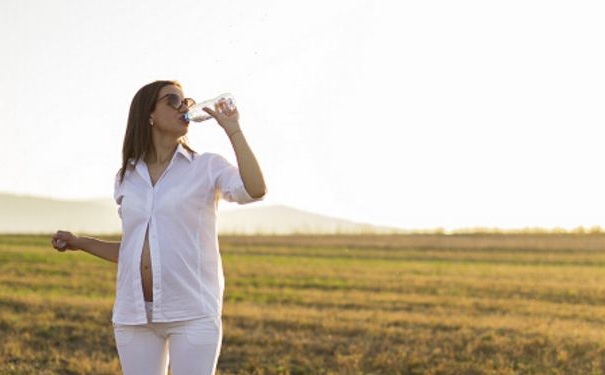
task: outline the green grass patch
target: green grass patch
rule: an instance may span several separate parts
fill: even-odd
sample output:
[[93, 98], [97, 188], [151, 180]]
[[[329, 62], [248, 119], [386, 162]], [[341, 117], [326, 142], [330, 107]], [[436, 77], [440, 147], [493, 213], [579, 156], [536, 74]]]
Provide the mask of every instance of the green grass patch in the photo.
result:
[[[220, 374], [605, 374], [605, 271], [605, 236], [589, 235], [559, 236], [504, 235], [424, 236], [226, 237], [221, 242], [226, 278], [224, 317], [224, 342], [218, 365]], [[110, 322], [116, 265], [79, 252], [58, 253], [49, 247], [50, 236], [0, 236], [0, 370], [1, 374], [117, 374], [120, 370]]]

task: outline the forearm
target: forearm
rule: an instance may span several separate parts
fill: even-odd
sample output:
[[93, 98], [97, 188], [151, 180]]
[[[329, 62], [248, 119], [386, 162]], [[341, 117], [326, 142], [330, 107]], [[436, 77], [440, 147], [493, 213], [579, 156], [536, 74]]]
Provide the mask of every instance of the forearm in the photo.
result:
[[105, 241], [89, 237], [78, 237], [76, 241], [74, 241], [74, 246], [78, 248], [83, 251], [103, 259], [107, 260], [111, 262], [117, 263], [120, 245], [120, 242], [110, 241]]
[[253, 198], [260, 198], [266, 194], [266, 186], [262, 172], [255, 156], [248, 144], [242, 132], [239, 129], [228, 136], [231, 142], [236, 156], [239, 172], [247, 192]]

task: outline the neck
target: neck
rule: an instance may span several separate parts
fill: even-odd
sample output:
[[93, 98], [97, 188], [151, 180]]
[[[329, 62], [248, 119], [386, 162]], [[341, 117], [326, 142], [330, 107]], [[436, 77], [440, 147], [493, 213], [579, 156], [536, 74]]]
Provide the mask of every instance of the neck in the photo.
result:
[[146, 163], [164, 164], [170, 161], [178, 145], [177, 141], [173, 139], [169, 139], [158, 137], [152, 137], [153, 147], [149, 152], [145, 158]]

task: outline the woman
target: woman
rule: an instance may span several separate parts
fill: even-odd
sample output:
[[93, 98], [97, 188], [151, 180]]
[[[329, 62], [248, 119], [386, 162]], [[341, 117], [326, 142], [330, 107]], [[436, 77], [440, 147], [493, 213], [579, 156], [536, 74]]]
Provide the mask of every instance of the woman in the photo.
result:
[[124, 374], [167, 374], [169, 357], [172, 375], [211, 374], [215, 372], [222, 338], [221, 316], [224, 278], [217, 240], [216, 215], [218, 197], [240, 203], [247, 203], [263, 198], [266, 189], [261, 170], [240, 128], [238, 111], [222, 103], [204, 110], [215, 118], [230, 140], [237, 159], [238, 168], [231, 165], [221, 156], [209, 153], [198, 154], [188, 147], [185, 137], [189, 125], [183, 116], [195, 101], [184, 97], [181, 85], [175, 81], [156, 81], [141, 88], [132, 100], [124, 141], [122, 166], [116, 178], [114, 195], [122, 222], [122, 242], [112, 242], [86, 237], [79, 237], [69, 232], [59, 231], [52, 237], [52, 244], [58, 251], [81, 250], [118, 264], [116, 295], [112, 319], [119, 357]]

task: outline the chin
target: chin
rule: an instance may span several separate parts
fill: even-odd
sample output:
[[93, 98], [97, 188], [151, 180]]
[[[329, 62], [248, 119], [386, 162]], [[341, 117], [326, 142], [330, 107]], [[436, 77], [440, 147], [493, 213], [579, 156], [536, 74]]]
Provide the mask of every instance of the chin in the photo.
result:
[[180, 125], [176, 131], [176, 132], [182, 136], [187, 134], [188, 133], [188, 129], [189, 125], [185, 122], [184, 122], [180, 124]]

